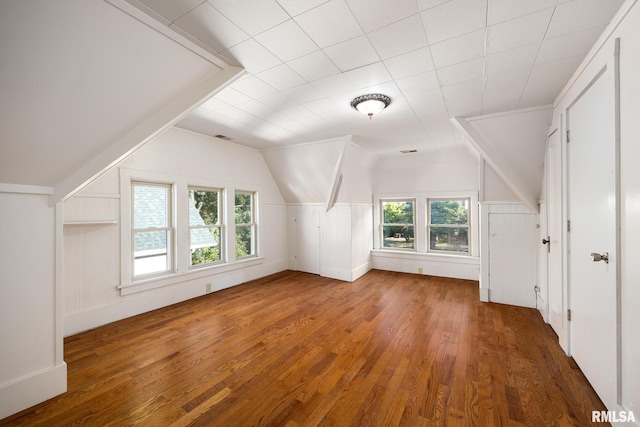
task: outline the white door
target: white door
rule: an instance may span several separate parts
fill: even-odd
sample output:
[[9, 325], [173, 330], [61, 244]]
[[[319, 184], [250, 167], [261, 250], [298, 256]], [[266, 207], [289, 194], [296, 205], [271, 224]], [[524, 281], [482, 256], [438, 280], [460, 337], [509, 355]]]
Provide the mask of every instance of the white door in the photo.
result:
[[537, 272], [537, 257], [539, 232], [537, 226], [537, 218], [536, 214], [508, 213], [489, 213], [489, 300], [495, 302], [532, 308], [536, 307], [536, 296], [535, 292]]
[[549, 323], [563, 342], [562, 338], [566, 336], [564, 305], [563, 275], [562, 271], [563, 253], [561, 244], [563, 232], [562, 221], [562, 174], [561, 131], [555, 131], [549, 138], [547, 157], [547, 203], [548, 237], [549, 241], [548, 246], [548, 293]]
[[296, 244], [297, 248], [296, 255], [296, 270], [320, 275], [320, 214], [316, 205], [309, 206], [301, 206], [297, 208], [296, 217], [296, 232], [297, 240]]
[[[567, 149], [568, 154], [569, 214], [570, 225], [569, 238], [569, 297], [568, 306], [571, 311], [570, 332], [570, 353], [607, 407], [615, 403], [616, 389], [616, 239], [615, 144], [614, 73], [609, 69], [596, 79], [592, 84], [566, 112], [570, 139]], [[592, 253], [602, 254], [608, 253], [609, 262], [592, 260]]]

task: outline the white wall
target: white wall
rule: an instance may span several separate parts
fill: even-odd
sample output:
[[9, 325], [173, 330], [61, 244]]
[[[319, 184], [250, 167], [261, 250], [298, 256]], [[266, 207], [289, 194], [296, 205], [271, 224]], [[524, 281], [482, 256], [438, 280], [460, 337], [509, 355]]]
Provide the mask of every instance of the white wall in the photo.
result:
[[[472, 241], [472, 256], [463, 256], [380, 250], [374, 250], [372, 254], [372, 263], [374, 268], [393, 271], [449, 277], [473, 280], [479, 280], [479, 255], [478, 240], [472, 236], [478, 236], [477, 197], [480, 186], [480, 165], [478, 156], [466, 148], [452, 150], [405, 154], [378, 159], [373, 174], [373, 189], [376, 197], [422, 197], [428, 194], [443, 194], [454, 192], [463, 192], [475, 195], [476, 204], [472, 208], [475, 214], [474, 223], [470, 237]], [[418, 205], [417, 213], [417, 225], [420, 229], [416, 232], [417, 237], [425, 225], [426, 214]], [[378, 226], [376, 218], [380, 216], [377, 210], [374, 214], [374, 227]], [[374, 247], [379, 246], [374, 241]], [[374, 209], [380, 208], [374, 205]]]
[[0, 211], [3, 217], [0, 226], [0, 335], [0, 419], [66, 391], [66, 368], [62, 354], [62, 335], [59, 297], [60, 291], [56, 282], [56, 208], [48, 206], [48, 194], [38, 194], [41, 190], [36, 188], [35, 193], [30, 193], [31, 188], [18, 189], [14, 192], [5, 192], [9, 186], [0, 184]]
[[[640, 102], [637, 96], [640, 91], [640, 34], [637, 30], [640, 26], [640, 6], [633, 0], [625, 3], [609, 30], [601, 37], [556, 102], [554, 113], [554, 128], [565, 129], [565, 111], [606, 64], [611, 62], [614, 52], [615, 39], [620, 37], [620, 144], [621, 154], [620, 175], [621, 181], [620, 185], [622, 206], [621, 217], [621, 250], [618, 256], [621, 267], [621, 350], [622, 406], [618, 406], [615, 395], [600, 396], [610, 410], [633, 410], [637, 421], [640, 413], [640, 341], [636, 330], [640, 324], [640, 288], [637, 281], [640, 276], [640, 246], [637, 242], [640, 237], [640, 171], [637, 166], [637, 160], [640, 156], [640, 148], [637, 143], [640, 138]], [[565, 136], [562, 130], [563, 150], [563, 158], [566, 159]], [[563, 221], [567, 219], [566, 206], [562, 206]], [[557, 292], [557, 289], [550, 289], [553, 283], [549, 283], [549, 292]], [[567, 291], [564, 287], [561, 291], [566, 297]], [[568, 347], [567, 342], [561, 342], [564, 348]], [[563, 312], [567, 310], [566, 299]], [[566, 279], [566, 261], [564, 274]], [[566, 244], [566, 234], [563, 238]]]
[[[121, 259], [120, 244], [120, 190], [118, 171], [112, 170], [65, 203], [64, 250], [64, 334], [69, 335], [113, 321], [204, 294], [206, 283], [211, 283], [214, 291], [286, 269], [286, 206], [260, 152], [216, 139], [174, 128], [167, 131], [143, 147], [119, 166], [123, 170], [151, 173], [178, 179], [195, 184], [208, 183], [213, 186], [242, 189], [257, 188], [259, 200], [259, 259], [240, 263], [236, 266], [222, 266], [196, 270], [157, 281], [165, 285], [157, 289], [123, 295], [119, 292]], [[84, 221], [108, 221], [103, 223], [76, 224]]]

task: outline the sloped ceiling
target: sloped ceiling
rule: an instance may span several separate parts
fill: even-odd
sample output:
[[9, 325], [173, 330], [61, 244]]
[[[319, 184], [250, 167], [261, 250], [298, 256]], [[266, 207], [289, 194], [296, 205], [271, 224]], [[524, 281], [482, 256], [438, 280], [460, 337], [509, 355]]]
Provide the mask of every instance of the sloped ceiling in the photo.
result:
[[[3, 98], [0, 107], [0, 183], [35, 185], [54, 187], [107, 151], [113, 160], [143, 140], [144, 135], [139, 133], [127, 146], [117, 145], [142, 123], [155, 127], [150, 133], [162, 126], [149, 120], [179, 99], [182, 105], [174, 105], [175, 116], [190, 107], [203, 97], [207, 98], [220, 83], [211, 77], [229, 68], [224, 62], [209, 59], [197, 54], [116, 7], [104, 1], [41, 0], [37, 1], [1, 1], [0, 6], [0, 89]], [[66, 182], [69, 190], [83, 182]], [[190, 99], [183, 98], [188, 91]], [[110, 160], [104, 159], [103, 166]]]
[[[244, 67], [248, 74], [222, 91], [179, 124], [184, 127], [210, 135], [224, 134], [243, 144], [259, 149], [352, 135], [361, 147], [378, 156], [395, 154], [404, 149], [431, 151], [465, 146], [462, 137], [449, 121], [449, 117], [470, 117], [551, 104], [624, 0], [222, 0], [127, 0], [224, 60]], [[393, 99], [387, 110], [369, 120], [349, 106], [354, 96], [380, 91]]]

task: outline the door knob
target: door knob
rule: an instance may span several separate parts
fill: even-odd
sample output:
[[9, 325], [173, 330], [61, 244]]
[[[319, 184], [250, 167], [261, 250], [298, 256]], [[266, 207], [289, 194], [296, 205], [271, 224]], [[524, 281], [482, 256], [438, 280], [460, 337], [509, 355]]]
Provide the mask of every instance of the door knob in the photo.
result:
[[604, 252], [603, 254], [593, 253], [591, 253], [591, 257], [593, 262], [596, 262], [603, 261], [608, 264], [609, 262], [608, 252]]
[[549, 244], [550, 242], [550, 237], [545, 238], [547, 239], [544, 238], [542, 239], [542, 243], [545, 244]]

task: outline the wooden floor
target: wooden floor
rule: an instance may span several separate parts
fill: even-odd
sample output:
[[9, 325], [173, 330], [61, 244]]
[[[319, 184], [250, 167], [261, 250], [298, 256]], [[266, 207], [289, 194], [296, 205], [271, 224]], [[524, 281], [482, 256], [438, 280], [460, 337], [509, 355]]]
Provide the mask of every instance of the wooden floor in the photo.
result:
[[128, 319], [65, 339], [69, 392], [1, 421], [0, 425], [171, 426], [318, 426], [434, 426], [591, 426], [591, 411], [605, 409], [575, 363], [561, 351], [555, 335], [536, 310], [479, 302], [477, 282], [377, 271], [371, 271], [353, 284], [289, 271]]

